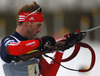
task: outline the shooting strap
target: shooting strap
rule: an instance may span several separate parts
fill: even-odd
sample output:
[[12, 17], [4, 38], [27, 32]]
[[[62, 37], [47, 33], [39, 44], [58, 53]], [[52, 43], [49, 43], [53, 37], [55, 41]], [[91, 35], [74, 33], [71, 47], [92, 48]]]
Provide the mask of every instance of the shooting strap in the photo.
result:
[[80, 47], [82, 47], [86, 48], [90, 50], [92, 56], [91, 61], [90, 67], [88, 69], [84, 70], [84, 69], [75, 70], [81, 72], [86, 72], [90, 71], [93, 67], [94, 66], [96, 57], [95, 58], [95, 53], [92, 47], [87, 44], [82, 42], [78, 42], [75, 46], [75, 48], [73, 52], [68, 58], [62, 59], [62, 62], [66, 62], [72, 60], [78, 53], [80, 49]]

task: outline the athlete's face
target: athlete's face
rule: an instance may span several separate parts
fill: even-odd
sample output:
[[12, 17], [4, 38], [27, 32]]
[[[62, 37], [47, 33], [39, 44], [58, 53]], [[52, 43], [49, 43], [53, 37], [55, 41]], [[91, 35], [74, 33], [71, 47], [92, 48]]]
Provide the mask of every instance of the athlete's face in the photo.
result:
[[29, 21], [28, 26], [26, 30], [26, 34], [27, 32], [28, 39], [33, 39], [36, 35], [37, 34], [40, 32], [41, 32], [41, 30], [43, 22], [30, 22]]

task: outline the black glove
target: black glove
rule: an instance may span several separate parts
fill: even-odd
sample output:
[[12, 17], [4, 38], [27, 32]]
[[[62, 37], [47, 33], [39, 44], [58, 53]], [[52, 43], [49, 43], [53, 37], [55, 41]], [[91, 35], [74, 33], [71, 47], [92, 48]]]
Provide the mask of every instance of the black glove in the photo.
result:
[[[53, 50], [49, 48], [53, 47], [56, 43], [56, 42], [54, 38], [50, 36], [45, 36], [41, 37], [41, 40], [39, 39], [38, 39], [40, 42], [42, 40], [42, 44], [40, 43], [42, 45], [36, 48], [37, 50], [46, 51], [48, 52], [48, 48], [49, 50]], [[51, 47], [47, 48], [47, 44], [49, 43]]]
[[67, 49], [68, 49], [73, 46], [84, 38], [86, 36], [82, 33], [74, 34], [75, 33], [70, 33], [70, 34], [66, 36], [65, 44], [64, 45], [61, 49], [63, 51]]
[[[41, 40], [37, 38], [35, 39], [38, 39], [40, 42], [41, 47], [40, 45], [37, 49], [39, 50], [43, 50], [44, 49], [44, 45], [48, 42], [52, 45], [50, 46], [54, 46], [56, 42], [54, 38], [50, 36], [45, 36], [41, 37]], [[42, 44], [41, 42], [42, 39]]]
[[42, 42], [43, 47], [47, 42], [50, 42], [52, 46], [54, 46], [56, 42], [54, 38], [50, 36], [45, 36], [41, 37], [43, 44]]

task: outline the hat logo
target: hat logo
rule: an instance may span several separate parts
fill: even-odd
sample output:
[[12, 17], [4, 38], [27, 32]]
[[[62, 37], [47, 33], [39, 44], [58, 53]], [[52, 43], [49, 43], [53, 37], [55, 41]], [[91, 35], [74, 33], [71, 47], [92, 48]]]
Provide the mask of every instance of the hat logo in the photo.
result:
[[34, 18], [32, 17], [28, 20], [34, 20]]

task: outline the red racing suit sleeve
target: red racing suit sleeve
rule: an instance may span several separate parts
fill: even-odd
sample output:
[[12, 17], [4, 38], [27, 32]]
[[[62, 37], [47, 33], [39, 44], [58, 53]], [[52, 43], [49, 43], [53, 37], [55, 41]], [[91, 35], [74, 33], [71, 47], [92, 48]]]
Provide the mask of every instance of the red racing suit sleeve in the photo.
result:
[[[50, 64], [42, 57], [41, 56], [40, 63], [41, 67], [41, 71], [40, 72], [42, 76], [56, 76], [58, 70], [60, 66], [60, 65], [55, 62], [56, 61], [51, 61], [51, 64]], [[54, 57], [54, 58], [57, 62], [61, 63], [63, 53], [57, 51]]]
[[[35, 39], [34, 40], [30, 40], [17, 42], [13, 42], [9, 44], [8, 43], [7, 52], [11, 55], [17, 55], [15, 56], [23, 55], [37, 48], [37, 46], [38, 48], [40, 44], [41, 45], [39, 41], [40, 40]], [[42, 41], [42, 40], [41, 39], [41, 41]]]

